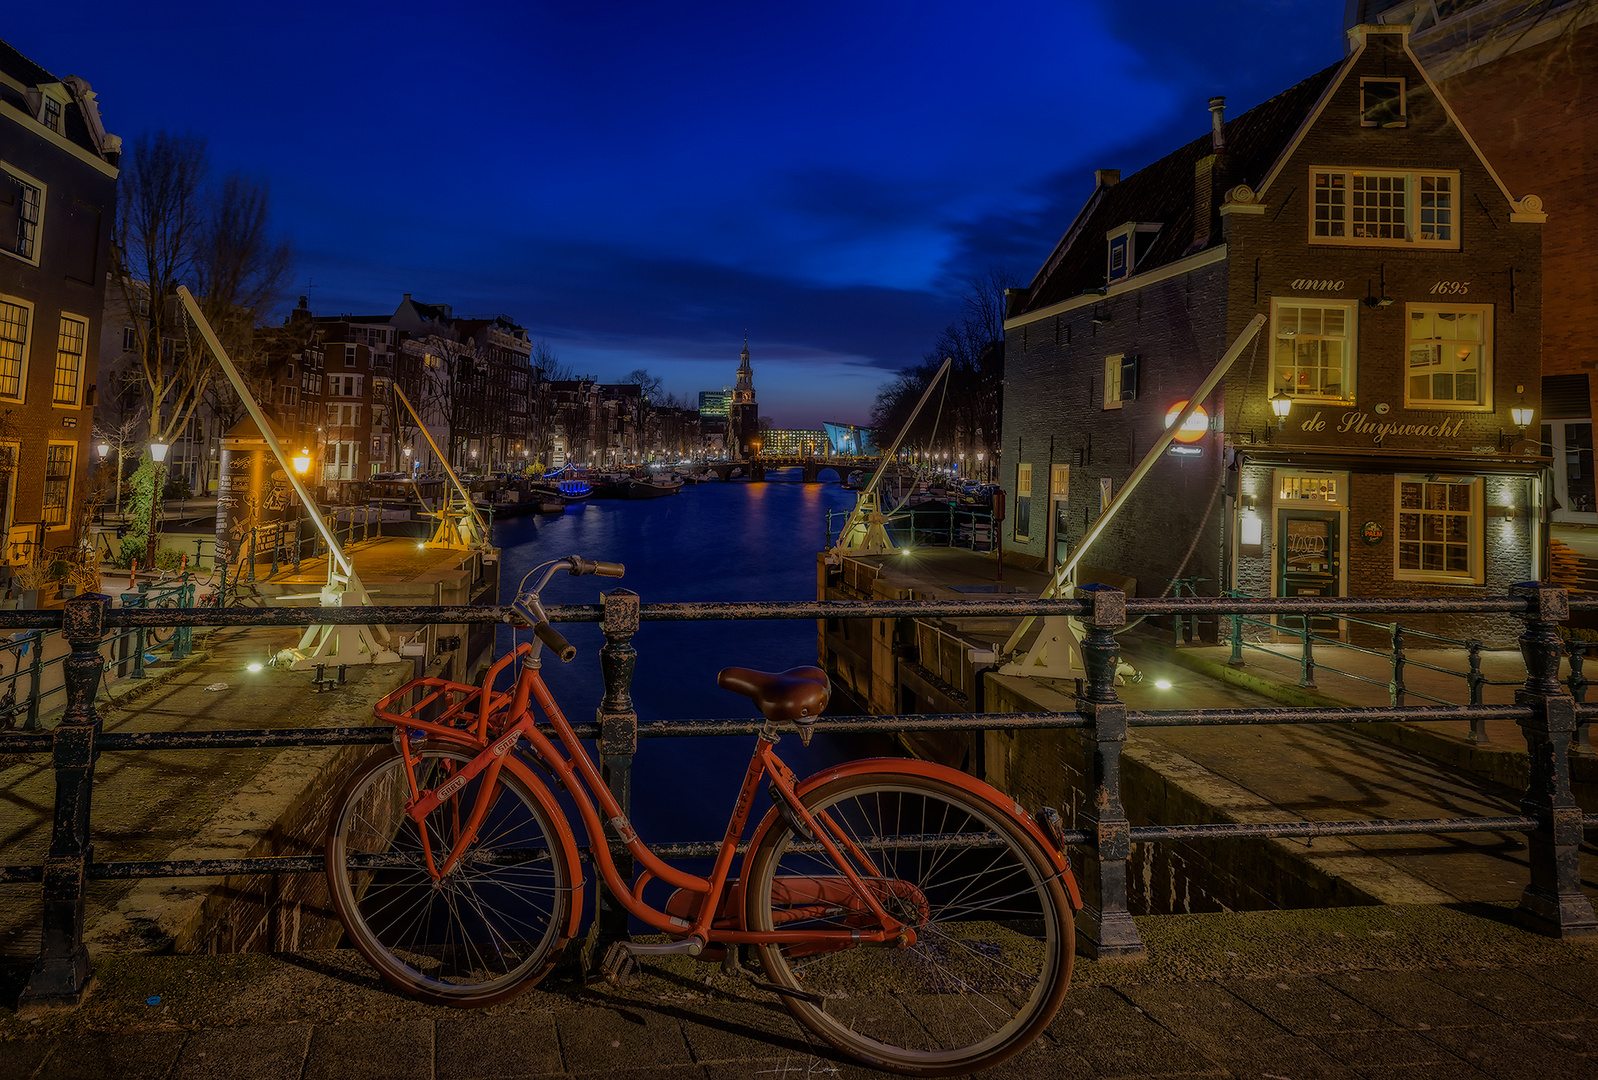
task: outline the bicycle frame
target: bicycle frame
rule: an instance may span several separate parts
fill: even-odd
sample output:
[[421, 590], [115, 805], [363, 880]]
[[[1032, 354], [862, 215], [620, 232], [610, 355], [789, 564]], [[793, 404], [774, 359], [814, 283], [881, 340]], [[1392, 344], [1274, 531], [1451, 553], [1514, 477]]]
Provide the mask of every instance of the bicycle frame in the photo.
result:
[[[422, 721], [384, 711], [409, 687], [382, 699], [376, 708], [381, 717], [474, 752], [472, 760], [445, 783], [428, 792], [417, 785], [409, 739], [398, 739], [406, 758], [411, 794], [406, 813], [418, 822], [450, 800], [473, 778], [488, 773], [449, 853], [433, 852], [425, 827], [420, 830], [428, 873], [438, 879], [451, 871], [475, 839], [496, 793], [499, 770], [508, 766], [531, 786], [543, 783], [511, 750], [525, 737], [539, 759], [572, 795], [589, 839], [588, 848], [605, 883], [631, 914], [668, 935], [724, 944], [806, 943], [837, 946], [889, 942], [905, 948], [914, 943], [914, 930], [889, 914], [862, 876], [881, 877], [869, 856], [824, 814], [814, 818], [802, 804], [798, 777], [773, 753], [778, 734], [770, 722], [759, 736], [709, 877], [693, 876], [662, 861], [641, 841], [540, 676], [539, 645], [525, 642], [492, 667], [479, 688], [433, 679], [421, 681], [433, 689], [413, 710], [438, 702], [446, 708], [436, 721]], [[793, 816], [814, 834], [864, 914], [872, 915], [874, 928], [752, 931], [742, 928], [740, 882], [728, 876], [761, 783], [768, 779]], [[643, 901], [643, 889], [654, 879], [701, 896], [692, 921], [673, 916]], [[607, 822], [642, 868], [631, 886], [624, 881], [604, 836]], [[521, 663], [513, 693], [491, 691], [495, 676], [518, 657]], [[730, 887], [738, 928], [712, 926]], [[532, 703], [554, 729], [559, 747], [539, 728]], [[495, 718], [517, 718], [508, 725], [495, 723]], [[560, 817], [556, 828], [571, 829]], [[450, 721], [468, 722], [464, 730]], [[770, 824], [770, 814], [756, 837]]]

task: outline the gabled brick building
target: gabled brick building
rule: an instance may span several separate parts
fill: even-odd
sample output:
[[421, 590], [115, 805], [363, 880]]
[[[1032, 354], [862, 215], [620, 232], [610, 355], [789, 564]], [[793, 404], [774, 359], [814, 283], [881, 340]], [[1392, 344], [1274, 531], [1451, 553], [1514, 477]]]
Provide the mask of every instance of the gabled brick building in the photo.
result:
[[4, 562], [24, 561], [42, 544], [46, 549], [72, 543], [89, 468], [96, 375], [121, 143], [102, 126], [94, 91], [76, 75], [59, 79], [0, 41], [0, 536], [5, 537]]
[[[1168, 411], [1190, 395], [1256, 313], [1268, 321], [1203, 407], [1209, 418], [1185, 453], [1162, 458], [1084, 562], [1134, 580], [1137, 595], [1157, 596], [1178, 576], [1205, 578], [1204, 593], [1235, 587], [1253, 595], [1485, 595], [1538, 574], [1546, 465], [1512, 413], [1539, 407], [1541, 206], [1531, 192], [1508, 190], [1409, 50], [1404, 26], [1355, 26], [1347, 59], [1233, 119], [1212, 99], [1212, 131], [1124, 180], [1109, 171], [1029, 287], [1012, 293], [1007, 321], [1002, 482], [1008, 493], [1007, 558], [1052, 567], [1072, 550], [1163, 429]], [[1273, 396], [1291, 403], [1281, 428], [1271, 410]]]

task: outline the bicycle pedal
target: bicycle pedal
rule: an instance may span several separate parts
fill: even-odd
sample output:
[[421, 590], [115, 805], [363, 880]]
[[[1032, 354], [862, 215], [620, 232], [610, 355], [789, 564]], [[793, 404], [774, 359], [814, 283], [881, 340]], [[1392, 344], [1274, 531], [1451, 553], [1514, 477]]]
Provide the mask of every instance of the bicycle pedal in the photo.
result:
[[623, 987], [638, 967], [636, 958], [628, 947], [628, 942], [617, 941], [611, 945], [601, 966], [601, 971], [607, 983], [616, 988]]

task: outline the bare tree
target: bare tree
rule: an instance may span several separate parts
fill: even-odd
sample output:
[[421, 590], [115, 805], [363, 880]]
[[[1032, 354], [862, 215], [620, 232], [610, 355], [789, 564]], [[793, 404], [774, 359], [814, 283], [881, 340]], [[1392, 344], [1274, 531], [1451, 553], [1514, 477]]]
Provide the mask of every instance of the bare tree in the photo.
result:
[[1016, 279], [1004, 269], [992, 268], [971, 280], [961, 300], [961, 314], [942, 331], [921, 363], [901, 370], [893, 381], [879, 392], [872, 411], [872, 423], [890, 441], [909, 420], [910, 412], [946, 357], [953, 360], [946, 392], [935, 396], [911, 428], [910, 440], [953, 455], [983, 451], [991, 457], [1000, 445], [999, 424], [1001, 415], [1004, 356], [1003, 321], [1006, 289], [1016, 286]]
[[[264, 185], [234, 174], [211, 184], [204, 140], [191, 135], [175, 136], [162, 131], [140, 136], [125, 156], [119, 180], [119, 212], [114, 231], [114, 274], [129, 322], [135, 327], [135, 375], [139, 377], [149, 438], [169, 443], [188, 427], [218, 372], [215, 360], [191, 326], [175, 293], [179, 284], [189, 287], [228, 353], [245, 364], [253, 357], [255, 324], [280, 295], [290, 269], [290, 246], [270, 233], [269, 198]], [[160, 504], [158, 493], [148, 501], [136, 500], [151, 558], [155, 547], [154, 509]]]
[[546, 468], [551, 464], [554, 434], [559, 420], [559, 406], [550, 384], [556, 382], [571, 381], [576, 377], [570, 365], [560, 360], [547, 341], [540, 340], [532, 344], [530, 362], [534, 370], [529, 411], [538, 461]]

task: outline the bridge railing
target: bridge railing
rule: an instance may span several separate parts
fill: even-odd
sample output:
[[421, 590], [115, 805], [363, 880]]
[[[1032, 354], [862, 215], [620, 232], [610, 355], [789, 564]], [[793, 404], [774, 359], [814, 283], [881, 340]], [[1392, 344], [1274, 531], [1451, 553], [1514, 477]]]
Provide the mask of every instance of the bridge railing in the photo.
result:
[[[1577, 722], [1598, 713], [1598, 707], [1580, 705], [1560, 682], [1560, 627], [1572, 607], [1564, 590], [1529, 582], [1501, 597], [1472, 599], [1236, 598], [1136, 599], [1102, 586], [1086, 586], [1078, 599], [879, 602], [641, 604], [637, 594], [618, 588], [596, 605], [551, 608], [554, 622], [600, 622], [606, 641], [599, 657], [606, 684], [596, 723], [575, 725], [581, 737], [597, 739], [606, 783], [626, 803], [639, 739], [753, 734], [759, 722], [686, 719], [639, 722], [629, 693], [636, 652], [631, 640], [641, 621], [818, 620], [1073, 615], [1082, 619], [1084, 676], [1071, 712], [823, 717], [816, 728], [834, 733], [1046, 729], [1079, 743], [1091, 765], [1079, 809], [1064, 834], [1084, 872], [1086, 907], [1079, 917], [1082, 944], [1099, 956], [1136, 955], [1145, 949], [1129, 911], [1128, 879], [1133, 844], [1201, 843], [1295, 837], [1484, 832], [1524, 833], [1529, 845], [1529, 877], [1515, 915], [1535, 931], [1562, 936], [1598, 934], [1593, 908], [1582, 891], [1578, 852], [1586, 829], [1598, 827], [1598, 816], [1584, 814], [1571, 793], [1570, 756]], [[1520, 814], [1416, 820], [1361, 819], [1132, 824], [1123, 803], [1121, 760], [1124, 744], [1134, 728], [1231, 725], [1409, 723], [1513, 719], [1525, 732], [1530, 769]], [[1482, 612], [1519, 616], [1526, 677], [1513, 705], [1429, 707], [1129, 710], [1116, 694], [1117, 631], [1139, 616], [1380, 616]], [[94, 880], [323, 872], [323, 856], [312, 852], [267, 858], [105, 861], [93, 859], [90, 799], [98, 757], [106, 752], [383, 744], [392, 733], [368, 727], [163, 733], [103, 731], [94, 704], [106, 636], [130, 628], [158, 626], [303, 626], [308, 624], [429, 623], [479, 624], [509, 621], [508, 609], [492, 607], [115, 610], [104, 595], [73, 598], [63, 612], [0, 612], [0, 628], [60, 629], [73, 648], [65, 663], [69, 707], [53, 731], [0, 738], [0, 755], [49, 755], [57, 782], [51, 843], [42, 865], [0, 865], [0, 882], [37, 884], [43, 897], [41, 954], [24, 996], [41, 999], [78, 997], [90, 973], [84, 941], [85, 891]], [[702, 857], [715, 851], [714, 842], [659, 844], [667, 857]], [[627, 933], [620, 904], [601, 919], [603, 934]], [[1575, 605], [1598, 610], [1598, 600]]]

